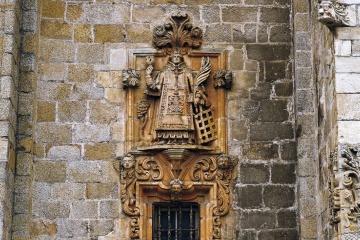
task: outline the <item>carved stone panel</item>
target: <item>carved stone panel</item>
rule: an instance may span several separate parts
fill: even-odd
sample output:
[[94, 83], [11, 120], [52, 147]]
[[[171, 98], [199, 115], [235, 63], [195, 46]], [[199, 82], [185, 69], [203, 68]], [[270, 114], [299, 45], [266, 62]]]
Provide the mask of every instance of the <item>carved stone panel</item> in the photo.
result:
[[200, 28], [192, 26], [189, 14], [177, 12], [171, 15], [164, 24], [154, 28], [153, 43], [157, 49], [135, 49], [129, 51], [129, 69], [123, 71], [123, 86], [127, 89], [126, 144], [126, 155], [121, 158], [121, 198], [123, 211], [129, 218], [131, 230], [130, 235], [131, 239], [146, 239], [152, 235], [152, 203], [169, 202], [196, 202], [200, 204], [200, 231], [201, 239], [221, 239], [222, 219], [230, 212], [231, 200], [231, 183], [238, 158], [227, 155], [227, 124], [225, 111], [226, 105], [226, 90], [230, 89], [232, 84], [232, 72], [226, 69], [227, 52], [223, 50], [199, 50], [202, 42], [202, 32]]

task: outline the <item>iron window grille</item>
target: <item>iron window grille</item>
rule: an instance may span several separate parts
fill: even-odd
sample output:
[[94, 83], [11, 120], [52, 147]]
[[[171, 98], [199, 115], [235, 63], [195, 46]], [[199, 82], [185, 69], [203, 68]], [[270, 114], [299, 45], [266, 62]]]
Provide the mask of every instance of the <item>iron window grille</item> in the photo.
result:
[[176, 203], [173, 202], [169, 203], [153, 203], [153, 240], [200, 240], [200, 209], [198, 203], [178, 202]]

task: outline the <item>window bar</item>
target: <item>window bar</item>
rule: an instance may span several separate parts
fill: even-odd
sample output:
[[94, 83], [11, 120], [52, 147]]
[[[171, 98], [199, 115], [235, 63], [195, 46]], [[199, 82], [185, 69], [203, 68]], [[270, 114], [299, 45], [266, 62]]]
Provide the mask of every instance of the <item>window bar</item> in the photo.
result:
[[193, 238], [193, 211], [192, 207], [194, 206], [190, 205], [190, 240], [194, 239]]
[[179, 239], [182, 239], [182, 209], [180, 204], [179, 209], [179, 227], [178, 234], [179, 232], [178, 236], [179, 234]]
[[171, 239], [171, 218], [170, 209], [170, 205], [168, 205], [168, 239]]
[[161, 207], [160, 205], [156, 206], [158, 207], [158, 235], [157, 233], [158, 237], [158, 240], [161, 240]]

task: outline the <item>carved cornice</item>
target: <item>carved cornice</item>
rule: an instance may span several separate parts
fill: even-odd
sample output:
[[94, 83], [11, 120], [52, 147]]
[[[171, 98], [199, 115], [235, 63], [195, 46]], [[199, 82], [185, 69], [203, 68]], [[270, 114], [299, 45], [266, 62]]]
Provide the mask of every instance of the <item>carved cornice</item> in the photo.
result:
[[331, 198], [330, 203], [332, 217], [330, 221], [333, 226], [334, 224], [335, 231], [339, 240], [346, 239], [357, 239], [360, 235], [360, 148], [357, 146], [350, 146], [344, 145], [340, 147], [338, 154], [336, 149], [330, 156], [331, 161], [332, 175], [330, 185]]
[[202, 38], [203, 34], [201, 29], [198, 27], [194, 27], [191, 22], [188, 14], [183, 12], [176, 12], [171, 15], [164, 24], [156, 27], [153, 32], [153, 40], [155, 47], [161, 49], [165, 49], [167, 53], [171, 53], [175, 49], [182, 50], [186, 51], [186, 48], [193, 48], [195, 49], [200, 47], [202, 43]]
[[346, 6], [341, 4], [337, 2], [327, 1], [322, 1], [319, 3], [318, 12], [318, 20], [322, 23], [329, 27], [344, 26], [349, 26], [350, 24], [350, 20], [348, 16], [348, 12]]

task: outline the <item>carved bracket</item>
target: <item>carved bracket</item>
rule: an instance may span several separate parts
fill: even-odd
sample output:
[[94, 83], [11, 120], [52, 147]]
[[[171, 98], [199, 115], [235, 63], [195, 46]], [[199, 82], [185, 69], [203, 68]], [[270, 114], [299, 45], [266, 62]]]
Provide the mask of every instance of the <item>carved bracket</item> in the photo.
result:
[[342, 26], [349, 26], [350, 24], [350, 19], [349, 19], [347, 10], [345, 5], [343, 5], [337, 2], [326, 1], [322, 1], [319, 5], [318, 10], [318, 20], [322, 23], [331, 28], [331, 27]]
[[215, 71], [213, 76], [214, 78], [214, 88], [220, 88], [231, 89], [232, 85], [233, 78], [232, 71], [226, 70], [218, 70], [216, 71]]
[[140, 86], [140, 77], [139, 72], [134, 70], [135, 69], [128, 69], [122, 71], [122, 77], [123, 87], [124, 89], [129, 88], [135, 88]]
[[360, 148], [357, 146], [348, 146], [344, 145], [340, 147], [339, 152], [335, 151], [330, 156], [331, 161], [332, 175], [330, 186], [331, 199], [330, 204], [332, 216], [331, 222], [334, 227], [339, 239], [357, 239], [360, 234]]

